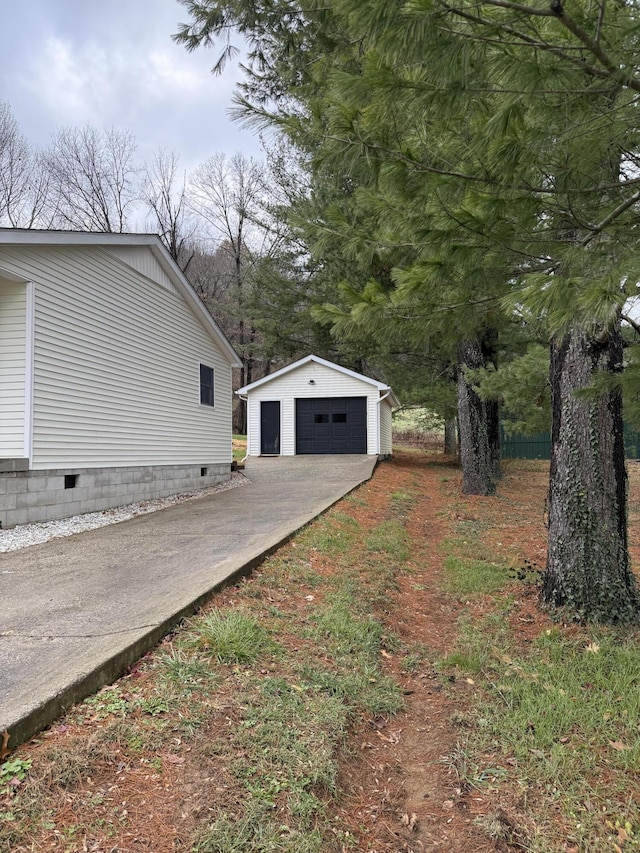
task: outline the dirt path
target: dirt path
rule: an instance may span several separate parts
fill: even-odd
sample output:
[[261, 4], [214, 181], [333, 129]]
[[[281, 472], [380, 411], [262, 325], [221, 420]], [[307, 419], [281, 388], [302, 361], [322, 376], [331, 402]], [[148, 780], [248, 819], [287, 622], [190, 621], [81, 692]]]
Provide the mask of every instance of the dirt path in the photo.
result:
[[[386, 495], [407, 489], [418, 498], [408, 517], [407, 524], [415, 546], [410, 563], [411, 573], [400, 577], [398, 596], [390, 602], [386, 622], [408, 648], [423, 649], [425, 658], [414, 671], [408, 671], [403, 656], [388, 659], [388, 665], [406, 694], [406, 711], [388, 721], [365, 721], [354, 735], [354, 746], [360, 748], [360, 759], [345, 770], [352, 812], [344, 817], [367, 831], [368, 853], [412, 853], [435, 850], [487, 852], [501, 849], [473, 824], [476, 816], [491, 810], [494, 804], [463, 789], [452, 767], [461, 731], [454, 721], [463, 719], [473, 686], [463, 681], [443, 689], [441, 679], [429, 661], [451, 652], [457, 639], [456, 619], [466, 605], [440, 590], [444, 540], [454, 534], [458, 522], [476, 518], [479, 505], [489, 506], [495, 499], [461, 499], [459, 470], [432, 457], [399, 453], [391, 464], [380, 467], [372, 483], [365, 490], [370, 508], [377, 505], [382, 513]], [[480, 600], [474, 605], [478, 616], [484, 606]]]

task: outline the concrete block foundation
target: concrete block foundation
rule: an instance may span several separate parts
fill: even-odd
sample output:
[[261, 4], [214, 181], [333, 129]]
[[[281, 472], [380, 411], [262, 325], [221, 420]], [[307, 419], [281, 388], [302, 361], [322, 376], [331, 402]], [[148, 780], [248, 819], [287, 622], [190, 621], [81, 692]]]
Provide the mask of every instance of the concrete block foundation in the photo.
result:
[[231, 463], [205, 464], [199, 465], [143, 466], [92, 469], [88, 468], [38, 471], [20, 470], [0, 470], [0, 527], [9, 528], [21, 524], [61, 519], [87, 512], [101, 511], [123, 505], [153, 499], [222, 483], [230, 479]]

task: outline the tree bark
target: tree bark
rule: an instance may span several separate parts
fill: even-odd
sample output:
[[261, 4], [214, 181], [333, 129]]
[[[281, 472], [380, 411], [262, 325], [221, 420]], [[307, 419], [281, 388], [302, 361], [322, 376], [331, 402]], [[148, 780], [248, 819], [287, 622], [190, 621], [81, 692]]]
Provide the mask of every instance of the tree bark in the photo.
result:
[[463, 494], [493, 495], [500, 473], [499, 418], [499, 407], [497, 401], [483, 401], [474, 390], [472, 384], [467, 378], [465, 368], [476, 369], [484, 366], [487, 360], [487, 346], [483, 347], [478, 340], [470, 340], [462, 343], [459, 348], [458, 359], [458, 409], [461, 465], [463, 473]]
[[456, 430], [456, 417], [446, 419], [444, 425], [444, 454], [453, 456], [457, 455], [458, 450], [458, 446]]
[[542, 603], [553, 608], [561, 608], [573, 619], [629, 624], [640, 616], [640, 601], [634, 577], [630, 571], [627, 546], [627, 505], [621, 393], [618, 388], [605, 387], [582, 394], [575, 393], [591, 385], [598, 374], [616, 374], [622, 370], [622, 338], [618, 325], [600, 342], [576, 326], [562, 339], [552, 341], [550, 374], [552, 393], [552, 450], [549, 495], [548, 557], [541, 595]]

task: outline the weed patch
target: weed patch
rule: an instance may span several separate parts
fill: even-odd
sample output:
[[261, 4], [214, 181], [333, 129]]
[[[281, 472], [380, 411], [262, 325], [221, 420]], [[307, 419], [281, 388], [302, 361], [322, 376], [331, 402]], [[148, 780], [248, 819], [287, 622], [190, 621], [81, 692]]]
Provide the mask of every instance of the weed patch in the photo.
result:
[[390, 496], [390, 510], [392, 514], [403, 519], [407, 517], [417, 502], [417, 497], [415, 493], [404, 491], [393, 491]]
[[216, 609], [193, 622], [191, 641], [196, 648], [209, 654], [220, 663], [253, 663], [267, 646], [267, 633], [254, 617], [239, 610], [233, 609], [226, 612]]
[[195, 692], [211, 691], [219, 681], [219, 677], [208, 662], [194, 656], [179, 646], [159, 655], [154, 673], [159, 688], [170, 697], [187, 696]]
[[385, 554], [396, 565], [403, 563], [408, 559], [410, 552], [410, 538], [404, 526], [399, 521], [385, 521], [373, 529], [366, 539], [366, 549], [372, 552]]
[[[496, 621], [475, 632], [464, 631], [458, 649], [443, 661], [444, 668], [453, 666], [476, 677], [482, 674], [486, 691], [476, 708], [474, 725], [464, 757], [458, 761], [460, 776], [471, 786], [518, 784], [536, 804], [537, 819], [541, 826], [551, 822], [559, 809], [571, 831], [571, 841], [582, 851], [608, 850], [617, 838], [625, 840], [625, 849], [640, 846], [640, 803], [628, 794], [635, 784], [640, 755], [640, 651], [635, 638], [603, 632], [571, 636], [559, 629], [550, 629], [535, 641], [528, 656], [517, 655], [505, 644], [505, 631], [496, 631]], [[493, 756], [490, 764], [477, 759], [488, 754]]]
[[224, 812], [208, 826], [198, 831], [192, 849], [194, 853], [320, 853], [325, 849], [323, 836], [319, 830], [302, 833], [283, 823], [268, 804], [250, 798], [241, 817]]
[[509, 581], [509, 570], [504, 566], [496, 563], [453, 556], [448, 556], [445, 560], [445, 589], [452, 594], [459, 596], [464, 596], [495, 593], [504, 587]]
[[350, 516], [345, 513], [335, 511], [321, 518], [303, 530], [297, 541], [298, 545], [303, 548], [316, 551], [330, 557], [346, 556], [352, 550], [359, 524]]

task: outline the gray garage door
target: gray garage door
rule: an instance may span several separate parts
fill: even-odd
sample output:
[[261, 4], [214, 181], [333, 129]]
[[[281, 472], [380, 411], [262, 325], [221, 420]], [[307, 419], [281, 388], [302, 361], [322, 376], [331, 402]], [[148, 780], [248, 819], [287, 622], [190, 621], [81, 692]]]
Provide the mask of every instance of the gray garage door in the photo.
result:
[[343, 398], [328, 398], [296, 399], [296, 454], [366, 454], [367, 447], [366, 397], [345, 397]]

